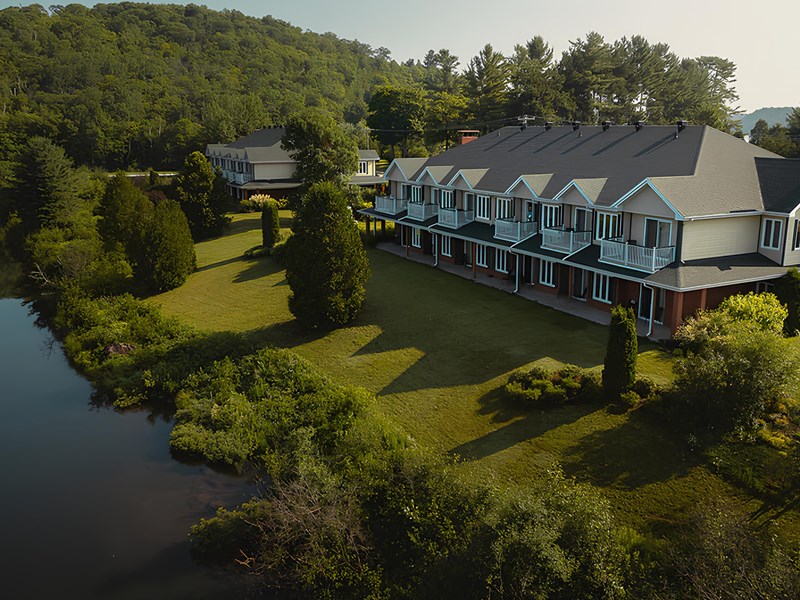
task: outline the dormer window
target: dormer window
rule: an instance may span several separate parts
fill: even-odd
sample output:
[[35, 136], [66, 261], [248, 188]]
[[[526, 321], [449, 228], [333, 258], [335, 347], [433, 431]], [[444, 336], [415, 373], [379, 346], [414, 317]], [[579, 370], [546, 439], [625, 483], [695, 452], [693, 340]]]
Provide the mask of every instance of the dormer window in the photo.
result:
[[497, 198], [496, 215], [496, 219], [509, 219], [513, 218], [513, 209], [512, 200], [508, 198]]
[[365, 175], [369, 174], [369, 165], [368, 161], [359, 161], [358, 166], [358, 174], [361, 175]]
[[542, 226], [546, 228], [553, 228], [560, 227], [563, 223], [563, 207], [560, 205], [556, 205], [542, 204]]
[[598, 212], [596, 218], [596, 228], [595, 235], [596, 239], [607, 239], [614, 238], [619, 236], [620, 226], [619, 214]]
[[486, 195], [478, 195], [476, 199], [476, 218], [489, 219], [491, 218], [490, 197]]
[[441, 190], [441, 208], [455, 208], [453, 197], [453, 192], [450, 190]]

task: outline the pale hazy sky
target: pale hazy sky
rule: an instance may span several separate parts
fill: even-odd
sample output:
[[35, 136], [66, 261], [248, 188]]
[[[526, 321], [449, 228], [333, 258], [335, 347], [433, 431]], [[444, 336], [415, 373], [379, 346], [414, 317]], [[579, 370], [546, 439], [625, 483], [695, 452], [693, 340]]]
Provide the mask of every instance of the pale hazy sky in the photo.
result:
[[[767, 106], [800, 106], [800, 0], [669, 0], [656, 2], [651, 0], [494, 0], [289, 0], [208, 0], [195, 2], [216, 9], [235, 9], [252, 16], [271, 15], [301, 28], [321, 33], [330, 31], [343, 38], [356, 39], [371, 46], [388, 48], [394, 60], [421, 59], [428, 49], [446, 48], [459, 57], [462, 69], [484, 44], [489, 43], [508, 56], [516, 43], [523, 43], [538, 33], [553, 46], [558, 57], [570, 42], [595, 29], [611, 42], [623, 36], [642, 35], [652, 43], [664, 42], [680, 57], [715, 55], [731, 59], [738, 66], [736, 88], [740, 97], [739, 104], [745, 112]], [[0, 8], [21, 3], [0, 0]]]

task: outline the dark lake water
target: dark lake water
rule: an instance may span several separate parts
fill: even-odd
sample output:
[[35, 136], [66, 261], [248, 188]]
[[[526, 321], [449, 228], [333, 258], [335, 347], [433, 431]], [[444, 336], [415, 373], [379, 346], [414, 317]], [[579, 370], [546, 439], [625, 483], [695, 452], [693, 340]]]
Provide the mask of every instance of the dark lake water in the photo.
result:
[[168, 441], [171, 425], [169, 418], [143, 410], [123, 413], [90, 404], [91, 386], [69, 366], [58, 344], [51, 344], [50, 331], [35, 326], [35, 317], [20, 300], [0, 299], [0, 520], [0, 583], [3, 598], [138, 598], [224, 598], [241, 596], [242, 590], [229, 575], [198, 566], [191, 560], [187, 533], [191, 525], [223, 505], [231, 507], [252, 496], [253, 484], [200, 466], [183, 465], [169, 457]]

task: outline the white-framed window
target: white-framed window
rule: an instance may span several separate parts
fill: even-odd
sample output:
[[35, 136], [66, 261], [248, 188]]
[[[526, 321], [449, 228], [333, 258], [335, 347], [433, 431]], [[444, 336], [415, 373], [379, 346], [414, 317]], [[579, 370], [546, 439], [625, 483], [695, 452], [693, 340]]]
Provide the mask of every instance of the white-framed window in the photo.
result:
[[437, 206], [440, 202], [440, 190], [437, 188], [430, 187], [431, 193], [431, 203], [433, 204], [437, 204]]
[[452, 190], [441, 190], [441, 208], [455, 208], [454, 198]]
[[560, 205], [556, 205], [542, 204], [542, 226], [546, 228], [552, 228], [561, 226], [563, 223], [563, 207]]
[[368, 161], [359, 161], [358, 168], [358, 174], [361, 175], [365, 175], [369, 173], [369, 165]]
[[782, 233], [782, 220], [776, 219], [765, 218], [762, 225], [761, 248], [779, 250], [780, 248]]
[[423, 195], [421, 186], [411, 186], [410, 191], [410, 200], [413, 202], [418, 203], [422, 202]]
[[453, 239], [449, 236], [443, 235], [441, 237], [441, 252], [443, 256], [451, 257], [452, 255], [451, 240]]
[[555, 267], [554, 262], [546, 260], [539, 260], [539, 283], [551, 287], [555, 287]]
[[409, 197], [409, 190], [411, 186], [407, 184], [400, 184], [400, 196], [398, 196], [402, 199], [405, 199]]
[[421, 248], [421, 230], [417, 228], [412, 228], [411, 239], [412, 246], [416, 248]]
[[477, 195], [476, 200], [476, 218], [489, 219], [491, 218], [491, 210], [490, 197], [485, 195]]
[[483, 267], [488, 267], [487, 254], [487, 246], [482, 244], [476, 244], [476, 265]]
[[596, 222], [595, 235], [596, 239], [607, 239], [617, 237], [619, 236], [620, 224], [619, 214], [598, 212], [596, 216]]
[[511, 199], [507, 198], [497, 198], [496, 209], [496, 219], [509, 219], [513, 218], [513, 204]]
[[603, 274], [595, 273], [593, 277], [593, 299], [609, 304], [612, 302], [611, 277]]
[[580, 207], [574, 207], [572, 228], [576, 231], [591, 231], [591, 211], [588, 209]]
[[495, 249], [495, 270], [502, 273], [508, 273], [507, 263], [508, 261], [508, 252], [505, 250]]
[[774, 293], [775, 284], [771, 282], [757, 282], [756, 287], [756, 293]]

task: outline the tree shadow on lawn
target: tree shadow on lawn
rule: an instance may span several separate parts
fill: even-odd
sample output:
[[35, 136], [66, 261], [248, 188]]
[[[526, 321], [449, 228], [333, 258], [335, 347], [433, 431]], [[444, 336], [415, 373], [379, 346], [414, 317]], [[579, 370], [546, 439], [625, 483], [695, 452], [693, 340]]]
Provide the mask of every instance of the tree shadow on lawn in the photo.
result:
[[205, 271], [235, 263], [240, 261], [249, 260], [243, 256], [236, 256], [230, 258], [215, 262], [204, 265], [195, 269], [196, 273]]
[[367, 302], [356, 324], [377, 325], [382, 332], [353, 355], [365, 355], [412, 348], [418, 349], [422, 357], [380, 391], [379, 395], [402, 393], [432, 387], [438, 388], [480, 384], [540, 359], [546, 358], [590, 368], [602, 362], [607, 339], [607, 327], [550, 309], [520, 297], [378, 251], [369, 253], [374, 273], [367, 287]]
[[242, 257], [241, 260], [249, 261], [248, 266], [234, 277], [233, 283], [241, 283], [251, 281], [276, 274], [284, 270], [276, 261], [269, 257], [253, 258]]
[[483, 415], [493, 414], [490, 422], [507, 424], [478, 438], [471, 440], [451, 449], [449, 452], [465, 460], [478, 460], [510, 448], [518, 444], [535, 438], [565, 424], [573, 423], [597, 410], [597, 405], [585, 404], [547, 408], [543, 410], [532, 407], [523, 407], [504, 399], [500, 388], [496, 388], [483, 396], [479, 401], [481, 408], [476, 412]]
[[633, 489], [649, 484], [684, 476], [693, 468], [704, 462], [702, 453], [691, 453], [678, 441], [656, 423], [653, 416], [640, 409], [631, 413], [628, 419], [619, 426], [594, 432], [584, 437], [563, 455], [563, 465], [565, 473], [603, 487], [613, 486], [624, 489]]

